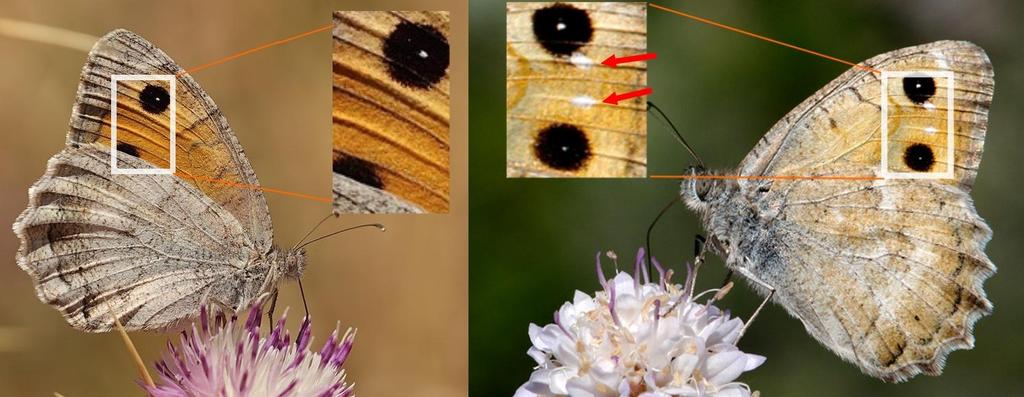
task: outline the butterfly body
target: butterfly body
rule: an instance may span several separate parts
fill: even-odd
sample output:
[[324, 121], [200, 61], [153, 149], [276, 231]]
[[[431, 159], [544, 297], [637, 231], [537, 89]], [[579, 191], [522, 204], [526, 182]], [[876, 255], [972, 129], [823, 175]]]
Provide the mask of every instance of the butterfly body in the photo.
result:
[[[33, 279], [40, 300], [57, 308], [74, 328], [97, 333], [112, 330], [116, 318], [129, 330], [160, 329], [197, 315], [201, 303], [239, 309], [273, 292], [282, 279], [300, 277], [304, 269], [305, 252], [274, 248], [270, 214], [256, 176], [220, 110], [198, 84], [163, 52], [134, 33], [118, 29], [101, 38], [90, 53], [81, 77], [65, 148], [52, 157], [43, 176], [29, 189], [29, 203], [12, 227], [21, 241], [16, 263]], [[171, 115], [176, 115], [175, 144], [177, 165], [172, 174], [116, 174], [112, 167], [144, 170], [169, 166]], [[112, 92], [116, 95], [117, 119], [116, 145], [112, 145]], [[140, 75], [144, 80], [118, 82], [112, 91], [113, 75]], [[174, 76], [177, 90], [165, 81], [147, 76]]]
[[[831, 83], [781, 119], [731, 174], [745, 178], [701, 179], [711, 173], [694, 169], [696, 177], [682, 184], [682, 199], [702, 217], [712, 251], [723, 256], [727, 267], [751, 281], [751, 285], [798, 318], [815, 339], [868, 374], [889, 381], [903, 381], [920, 373], [939, 375], [949, 351], [973, 348], [973, 322], [993, 310], [981, 285], [996, 269], [983, 250], [993, 233], [975, 209], [969, 193], [980, 161], [993, 85], [991, 65], [983, 51], [972, 43], [944, 41], [893, 51], [863, 62], [876, 70], [952, 70], [956, 78], [953, 113], [954, 146], [945, 147], [945, 135], [935, 137], [947, 119], [944, 89], [929, 89], [922, 100], [916, 80], [882, 96], [878, 74], [854, 68]], [[903, 167], [922, 172], [943, 166], [941, 152], [955, 150], [954, 178], [883, 179], [879, 160], [887, 151], [904, 155], [895, 158]], [[880, 100], [890, 101], [895, 108], [889, 129], [894, 147], [881, 147]], [[836, 176], [853, 177], [845, 179], [827, 179]]]

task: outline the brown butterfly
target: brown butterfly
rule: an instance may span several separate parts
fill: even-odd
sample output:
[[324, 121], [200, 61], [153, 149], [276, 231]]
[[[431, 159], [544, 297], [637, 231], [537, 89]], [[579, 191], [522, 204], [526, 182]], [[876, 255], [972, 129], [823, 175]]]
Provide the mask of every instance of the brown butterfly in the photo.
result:
[[981, 284], [997, 270], [984, 251], [993, 232], [975, 209], [970, 193], [980, 165], [995, 82], [992, 63], [979, 46], [961, 41], [942, 41], [881, 53], [844, 73], [803, 102], [774, 125], [731, 174], [749, 176], [868, 176], [847, 181], [775, 178], [692, 180], [682, 183], [682, 199], [702, 217], [712, 250], [725, 258], [725, 264], [802, 322], [809, 334], [844, 359], [857, 365], [864, 373], [889, 381], [903, 381], [921, 373], [939, 375], [950, 351], [974, 347], [973, 323], [993, 310]]
[[450, 175], [449, 140], [449, 18], [447, 12], [337, 11], [333, 15], [333, 185], [335, 211], [363, 213], [423, 212], [442, 213], [448, 211]]
[[[81, 78], [64, 149], [50, 159], [44, 174], [29, 190], [29, 203], [12, 227], [21, 241], [16, 263], [33, 279], [40, 300], [57, 308], [74, 328], [94, 332], [109, 331], [117, 318], [129, 330], [162, 328], [198, 314], [199, 304], [216, 304], [238, 309], [274, 292], [280, 280], [300, 278], [306, 263], [303, 249], [286, 250], [274, 246], [271, 218], [266, 201], [253, 170], [221, 111], [196, 81], [163, 52], [135, 33], [117, 29], [100, 39], [89, 54]], [[117, 171], [126, 169], [141, 170], [149, 175], [125, 175]]]

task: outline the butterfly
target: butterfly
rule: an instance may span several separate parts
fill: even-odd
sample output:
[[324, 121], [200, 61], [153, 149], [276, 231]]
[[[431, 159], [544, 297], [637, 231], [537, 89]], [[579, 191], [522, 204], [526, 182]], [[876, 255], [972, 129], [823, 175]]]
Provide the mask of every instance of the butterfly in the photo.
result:
[[347, 213], [443, 213], [448, 211], [450, 178], [449, 107], [450, 79], [448, 73], [450, 60], [448, 39], [449, 17], [447, 12], [439, 11], [400, 12], [396, 11], [336, 11], [333, 15], [333, 187], [335, 211]]
[[[166, 54], [141, 37], [127, 30], [115, 30], [102, 37], [90, 52], [82, 72], [64, 149], [49, 159], [44, 175], [29, 188], [29, 204], [12, 226], [21, 243], [16, 255], [18, 265], [31, 276], [40, 300], [57, 308], [73, 328], [93, 332], [110, 331], [116, 318], [129, 330], [165, 328], [196, 314], [203, 303], [242, 308], [274, 291], [283, 278], [299, 279], [305, 267], [305, 251], [275, 248], [270, 214], [259, 183], [239, 143], [220, 110], [198, 84]], [[111, 108], [112, 80], [121, 75], [137, 75], [140, 79], [115, 81], [116, 107]], [[149, 174], [116, 174], [113, 170], [138, 169]], [[172, 115], [176, 123], [174, 146], [170, 146]], [[114, 114], [117, 124], [115, 144], [110, 143]], [[173, 173], [157, 173], [159, 168]]]
[[644, 177], [646, 173], [646, 105], [642, 99], [631, 99], [611, 105], [601, 102], [611, 94], [638, 90], [646, 87], [646, 62], [620, 64], [614, 68], [602, 65], [602, 61], [612, 55], [622, 57], [646, 52], [646, 3], [529, 3], [509, 2], [507, 6], [506, 121], [506, 177]]
[[[710, 249], [725, 258], [725, 264], [803, 323], [809, 334], [844, 359], [857, 365], [865, 373], [894, 383], [922, 374], [939, 375], [950, 351], [974, 347], [973, 323], [993, 310], [981, 284], [997, 270], [983, 251], [993, 232], [975, 210], [970, 193], [980, 163], [994, 85], [992, 65], [983, 49], [969, 42], [941, 41], [888, 52], [870, 59], [838, 77], [780, 120], [741, 162], [735, 174], [746, 176], [868, 176], [873, 178], [842, 180], [773, 179], [692, 179], [682, 184], [681, 198], [700, 215], [708, 233]], [[695, 176], [716, 174], [696, 167]]]

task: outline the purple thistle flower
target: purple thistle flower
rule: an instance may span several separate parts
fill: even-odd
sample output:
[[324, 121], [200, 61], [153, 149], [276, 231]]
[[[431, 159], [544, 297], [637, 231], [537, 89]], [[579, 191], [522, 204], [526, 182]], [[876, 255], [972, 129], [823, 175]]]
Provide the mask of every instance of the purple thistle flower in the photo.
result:
[[296, 396], [353, 397], [354, 385], [346, 382], [346, 372], [342, 367], [353, 347], [355, 332], [350, 328], [339, 339], [337, 327], [319, 352], [308, 350], [312, 340], [310, 319], [304, 318], [293, 344], [289, 332], [285, 327], [286, 312], [267, 336], [260, 337], [261, 306], [257, 304], [252, 307], [246, 321], [242, 325], [234, 315], [228, 318], [218, 313], [211, 322], [206, 307], [201, 307], [198, 327], [194, 321], [191, 331], [183, 331], [177, 346], [169, 341], [163, 359], [155, 364], [161, 379], [155, 387], [143, 386], [153, 397], [230, 396]]

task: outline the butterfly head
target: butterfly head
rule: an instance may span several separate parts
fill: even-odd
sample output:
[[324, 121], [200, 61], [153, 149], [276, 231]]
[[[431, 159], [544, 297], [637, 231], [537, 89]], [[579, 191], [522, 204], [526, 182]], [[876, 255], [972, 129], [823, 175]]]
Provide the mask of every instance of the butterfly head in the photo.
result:
[[683, 200], [689, 208], [700, 213], [705, 212], [710, 202], [714, 200], [718, 195], [721, 190], [721, 179], [707, 178], [713, 175], [712, 172], [700, 166], [690, 166], [687, 173], [689, 176], [681, 185], [681, 196]]
[[291, 250], [276, 250], [272, 253], [274, 259], [273, 262], [276, 266], [279, 273], [285, 277], [297, 279], [301, 278], [305, 268], [306, 260], [306, 253], [303, 247]]

